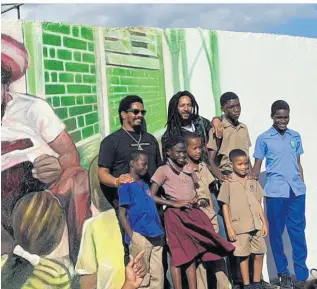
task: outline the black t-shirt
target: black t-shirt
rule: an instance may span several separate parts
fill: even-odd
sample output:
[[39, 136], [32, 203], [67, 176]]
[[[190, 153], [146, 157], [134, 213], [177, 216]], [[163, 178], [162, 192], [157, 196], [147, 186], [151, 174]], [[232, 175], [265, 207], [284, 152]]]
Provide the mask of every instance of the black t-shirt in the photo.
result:
[[[122, 128], [117, 131], [109, 135], [101, 142], [98, 163], [99, 167], [108, 168], [114, 177], [118, 177], [122, 174], [129, 173], [129, 160], [131, 153], [138, 150], [138, 146], [135, 140], [139, 140], [140, 136], [140, 132], [129, 132], [133, 137], [133, 138], [125, 131]], [[149, 133], [143, 132], [140, 144], [143, 150], [148, 156], [148, 174], [145, 178], [145, 181], [150, 182], [150, 178], [161, 164], [162, 162], [158, 143], [155, 137]], [[105, 196], [113, 207], [117, 210], [118, 204], [118, 198], [117, 189], [112, 187], [108, 187], [102, 184], [100, 184]]]

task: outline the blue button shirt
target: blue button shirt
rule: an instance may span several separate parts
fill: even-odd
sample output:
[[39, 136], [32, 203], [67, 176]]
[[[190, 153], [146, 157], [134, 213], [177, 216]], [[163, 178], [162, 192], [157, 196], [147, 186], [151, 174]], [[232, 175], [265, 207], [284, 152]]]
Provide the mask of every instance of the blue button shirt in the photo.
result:
[[255, 147], [254, 158], [262, 160], [266, 157], [266, 169], [267, 179], [264, 191], [266, 197], [279, 197], [286, 198], [290, 197], [290, 191], [292, 190], [296, 196], [302, 195], [306, 193], [306, 186], [301, 178], [297, 158], [303, 153], [303, 149], [300, 134], [297, 132], [290, 129], [287, 129], [284, 135], [279, 134], [275, 128], [271, 126], [271, 128], [259, 136], [258, 136]]
[[[157, 208], [155, 203], [150, 193], [150, 190], [148, 185], [142, 181], [140, 181], [121, 185], [119, 189], [119, 205], [127, 207], [127, 219], [132, 230], [146, 237], [154, 237], [163, 236], [164, 234]], [[125, 241], [128, 245], [130, 241], [129, 236], [125, 233]]]

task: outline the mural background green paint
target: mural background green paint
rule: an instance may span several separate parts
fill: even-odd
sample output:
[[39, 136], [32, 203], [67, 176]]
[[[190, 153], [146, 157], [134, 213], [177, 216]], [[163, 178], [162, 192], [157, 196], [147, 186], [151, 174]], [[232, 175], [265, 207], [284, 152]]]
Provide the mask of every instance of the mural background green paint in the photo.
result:
[[[90, 26], [45, 22], [21, 21], [25, 44], [30, 54], [30, 66], [27, 72], [26, 91], [30, 94], [44, 98], [52, 107], [57, 115], [62, 119], [70, 136], [75, 143], [80, 154], [81, 166], [88, 168], [92, 159], [98, 154], [100, 142], [103, 136], [115, 131], [120, 127], [118, 112], [118, 106], [121, 99], [129, 94], [139, 95], [143, 98], [147, 112], [146, 118], [148, 131], [153, 134], [159, 139], [165, 129], [167, 100], [172, 95], [167, 95], [167, 82], [173, 85], [173, 94], [180, 90], [191, 90], [192, 75], [195, 71], [195, 62], [203, 56], [202, 51], [204, 49], [210, 67], [212, 82], [212, 89], [215, 99], [219, 99], [220, 91], [218, 75], [217, 50], [217, 35], [212, 33], [209, 39], [202, 39], [202, 43], [196, 43], [200, 48], [195, 60], [189, 70], [187, 34], [187, 29], [159, 29], [145, 28], [107, 29]], [[172, 65], [172, 79], [166, 79], [164, 63], [165, 58], [170, 58]], [[169, 50], [164, 50], [162, 36], [166, 42]], [[104, 110], [105, 101], [108, 105], [108, 110]], [[103, 31], [103, 38], [100, 35], [99, 31]]]
[[[23, 24], [24, 24], [24, 33], [25, 45], [30, 55], [34, 55], [33, 36], [33, 24], [34, 23], [25, 21]], [[36, 66], [34, 65], [30, 65], [29, 69], [27, 71], [27, 89], [29, 94], [35, 95], [37, 94], [36, 87]], [[34, 58], [32, 59], [36, 61]]]
[[64, 122], [72, 138], [76, 143], [99, 133], [99, 119], [97, 107], [96, 82], [96, 78], [95, 47], [92, 28], [83, 26], [51, 23], [45, 22], [42, 24], [43, 50], [45, 74], [45, 91], [47, 102], [51, 104], [57, 114]]
[[[118, 107], [120, 100], [128, 94], [140, 95], [143, 99], [146, 106], [147, 112], [146, 118], [148, 131], [154, 134], [165, 126], [166, 118], [166, 100], [164, 80], [162, 44], [161, 43], [161, 34], [155, 30], [145, 29], [139, 30], [127, 29], [118, 31], [115, 39], [111, 31], [106, 31], [106, 38], [110, 33], [112, 42], [119, 42], [126, 41], [121, 46], [117, 44], [114, 52], [114, 45], [106, 47], [107, 74], [110, 123], [111, 133], [120, 127], [120, 122], [118, 114]], [[113, 63], [113, 58], [109, 57], [115, 54], [124, 54], [128, 56], [120, 62]], [[157, 61], [155, 68], [153, 65], [153, 60]], [[142, 63], [139, 67], [135, 64], [138, 62]]]
[[[220, 103], [220, 92], [219, 73], [218, 56], [217, 41], [217, 37], [216, 32], [210, 32], [210, 42], [211, 52], [201, 29], [199, 29], [199, 33], [201, 38], [202, 44], [208, 63], [210, 72], [210, 76], [212, 81], [212, 88], [215, 106], [215, 112], [216, 116], [221, 114]], [[216, 57], [214, 57], [214, 53], [216, 53]]]

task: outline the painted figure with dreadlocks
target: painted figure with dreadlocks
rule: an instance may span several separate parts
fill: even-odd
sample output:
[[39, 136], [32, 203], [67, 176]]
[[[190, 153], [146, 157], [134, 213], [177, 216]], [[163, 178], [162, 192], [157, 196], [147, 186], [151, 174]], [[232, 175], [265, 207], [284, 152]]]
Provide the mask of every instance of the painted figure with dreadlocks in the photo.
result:
[[[188, 91], [179, 91], [172, 97], [169, 103], [168, 110], [168, 119], [166, 124], [167, 128], [165, 132], [162, 137], [162, 146], [163, 156], [166, 157], [166, 144], [168, 139], [176, 135], [182, 136], [185, 131], [189, 131], [194, 132], [199, 135], [202, 139], [203, 152], [202, 153], [202, 160], [207, 163], [209, 163], [208, 156], [206, 148], [206, 144], [208, 143], [209, 132], [211, 128], [211, 124], [210, 121], [203, 117], [199, 116], [199, 106], [193, 94]], [[218, 127], [220, 122], [219, 118], [213, 118], [213, 126]]]

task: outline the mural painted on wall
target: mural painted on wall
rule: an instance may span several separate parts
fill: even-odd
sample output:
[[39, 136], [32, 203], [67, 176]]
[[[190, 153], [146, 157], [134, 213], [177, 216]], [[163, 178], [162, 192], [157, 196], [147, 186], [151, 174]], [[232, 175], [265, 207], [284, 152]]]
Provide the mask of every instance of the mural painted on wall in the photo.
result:
[[[194, 77], [201, 68], [199, 62], [209, 67], [208, 73], [201, 73], [200, 80], [205, 82], [203, 89], [206, 97], [214, 103], [214, 111], [210, 111], [210, 118], [220, 111], [217, 104], [220, 94], [217, 52], [217, 34], [211, 31], [176, 29], [161, 30], [146, 28], [110, 29], [67, 24], [25, 21], [12, 23], [2, 22], [2, 102], [1, 163], [2, 169], [1, 214], [2, 286], [7, 289], [9, 283], [14, 288], [44, 288], [42, 282], [49, 284], [59, 284], [61, 288], [69, 288], [71, 282], [76, 283], [76, 273], [97, 275], [97, 288], [121, 288], [125, 270], [118, 254], [123, 253], [120, 233], [114, 213], [105, 202], [97, 180], [92, 180], [96, 175], [96, 162], [92, 162], [98, 154], [100, 142], [105, 136], [119, 128], [118, 105], [121, 99], [130, 93], [142, 96], [148, 112], [146, 118], [147, 130], [159, 138], [163, 131], [166, 121], [166, 108], [168, 100], [178, 90], [185, 89], [200, 93], [201, 85]], [[99, 233], [106, 219], [112, 237]], [[25, 263], [12, 256], [23, 256], [29, 261]], [[198, 41], [186, 41], [193, 33]], [[109, 264], [99, 268], [97, 264]], [[48, 266], [53, 272], [47, 272]], [[12, 284], [12, 276], [16, 276]]]

